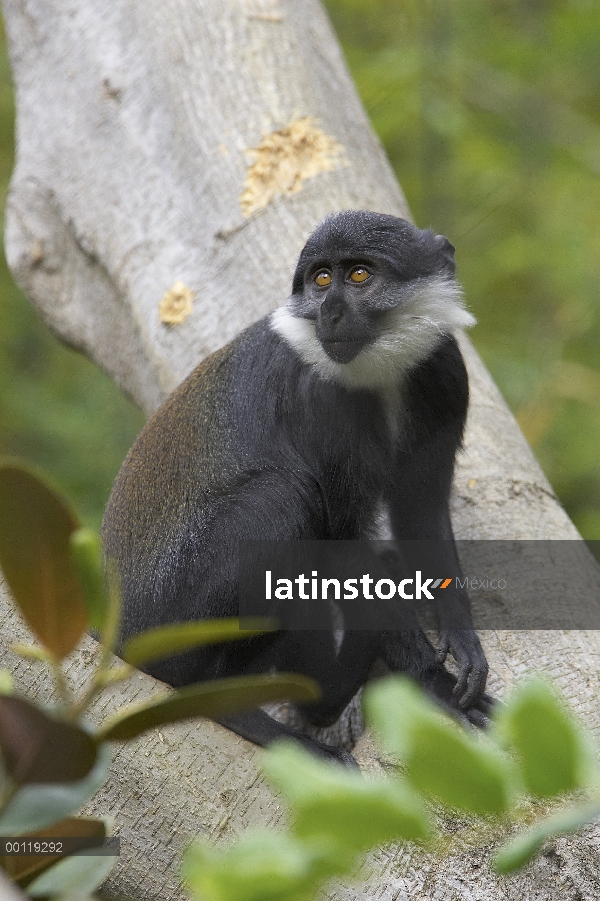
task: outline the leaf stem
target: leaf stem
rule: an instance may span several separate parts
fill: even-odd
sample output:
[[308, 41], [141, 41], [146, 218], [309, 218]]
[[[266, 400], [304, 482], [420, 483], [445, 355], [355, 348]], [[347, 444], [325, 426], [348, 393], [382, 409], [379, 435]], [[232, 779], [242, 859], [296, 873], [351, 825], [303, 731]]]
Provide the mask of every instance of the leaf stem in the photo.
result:
[[123, 671], [120, 675], [111, 677], [110, 668], [117, 638], [120, 618], [120, 587], [115, 574], [111, 572], [108, 582], [109, 586], [108, 590], [109, 594], [106, 617], [100, 641], [102, 649], [102, 653], [100, 661], [87, 690], [79, 700], [70, 707], [69, 719], [78, 720], [96, 697], [111, 683], [128, 677], [132, 671], [131, 667], [128, 672]]
[[56, 691], [62, 705], [68, 710], [72, 707], [73, 699], [67, 680], [60, 663], [55, 657], [49, 663], [53, 678]]

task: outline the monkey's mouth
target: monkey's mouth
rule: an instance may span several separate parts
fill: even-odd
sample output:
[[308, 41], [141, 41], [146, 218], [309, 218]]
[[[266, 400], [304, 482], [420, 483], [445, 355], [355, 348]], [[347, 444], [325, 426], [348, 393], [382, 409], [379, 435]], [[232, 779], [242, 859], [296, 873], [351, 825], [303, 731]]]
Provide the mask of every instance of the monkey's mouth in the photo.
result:
[[364, 341], [358, 340], [325, 340], [321, 339], [322, 346], [328, 356], [335, 362], [344, 364], [352, 361], [364, 347]]

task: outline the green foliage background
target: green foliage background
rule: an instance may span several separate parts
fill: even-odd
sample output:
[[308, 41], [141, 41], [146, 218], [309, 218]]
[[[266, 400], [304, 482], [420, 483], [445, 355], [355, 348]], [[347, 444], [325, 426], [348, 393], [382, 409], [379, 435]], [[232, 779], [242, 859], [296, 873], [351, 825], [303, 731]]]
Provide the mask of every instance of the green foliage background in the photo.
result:
[[[447, 234], [458, 249], [459, 275], [479, 324], [470, 334], [516, 415], [557, 493], [585, 538], [600, 538], [600, 371], [598, 367], [600, 256], [600, 5], [594, 0], [368, 0], [325, 0], [362, 99], [398, 175], [417, 223]], [[12, 282], [3, 260], [0, 264], [0, 452], [17, 454], [43, 466], [76, 502], [85, 520], [97, 525], [114, 476], [143, 419], [103, 374], [75, 352], [62, 347], [44, 328]], [[4, 49], [0, 58], [0, 205], [3, 201], [12, 162], [13, 101]]]

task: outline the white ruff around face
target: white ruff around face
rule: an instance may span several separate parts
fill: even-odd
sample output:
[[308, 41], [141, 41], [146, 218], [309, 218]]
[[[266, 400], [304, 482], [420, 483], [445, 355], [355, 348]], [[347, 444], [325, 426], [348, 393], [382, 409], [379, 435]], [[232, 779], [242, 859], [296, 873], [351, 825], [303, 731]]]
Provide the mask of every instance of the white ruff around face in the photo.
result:
[[474, 325], [476, 320], [464, 307], [461, 289], [454, 281], [439, 277], [417, 282], [411, 293], [395, 308], [383, 315], [381, 322], [382, 332], [375, 341], [366, 347], [351, 361], [345, 364], [335, 362], [326, 353], [316, 335], [316, 322], [311, 320], [295, 317], [287, 306], [280, 307], [271, 314], [271, 327], [294, 348], [305, 363], [313, 365], [323, 378], [336, 381], [349, 388], [381, 390], [399, 384], [407, 372], [430, 355], [442, 338], [457, 329]]

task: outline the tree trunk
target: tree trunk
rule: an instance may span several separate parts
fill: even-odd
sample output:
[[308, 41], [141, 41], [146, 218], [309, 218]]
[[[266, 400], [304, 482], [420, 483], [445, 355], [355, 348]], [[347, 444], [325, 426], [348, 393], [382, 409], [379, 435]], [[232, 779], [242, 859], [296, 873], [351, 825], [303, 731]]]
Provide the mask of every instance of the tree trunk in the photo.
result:
[[[16, 278], [56, 334], [94, 359], [148, 413], [208, 353], [286, 299], [297, 254], [311, 230], [330, 211], [357, 207], [408, 216], [404, 199], [356, 95], [326, 15], [317, 0], [122, 0], [117, 5], [91, 0], [3, 0], [17, 97], [17, 161], [9, 197], [6, 236], [7, 258]], [[117, 750], [111, 778], [86, 811], [115, 815], [123, 853], [108, 886], [129, 898], [178, 899], [178, 852], [195, 833], [229, 841], [248, 825], [277, 824], [282, 815], [277, 802], [255, 771], [256, 749], [216, 725], [204, 721], [161, 730]], [[487, 372], [466, 339], [461, 342], [471, 376], [472, 396], [465, 446], [456, 471], [453, 513], [457, 537], [577, 539], [577, 532], [561, 508]], [[511, 880], [498, 880], [489, 870], [486, 850], [460, 850], [443, 863], [405, 846], [376, 854], [362, 887], [335, 890], [339, 898], [456, 899], [555, 899], [559, 883], [566, 899], [598, 897], [600, 882], [588, 838], [557, 841], [558, 851]], [[588, 723], [598, 726], [596, 661], [600, 648], [598, 632], [501, 632], [483, 634], [491, 670], [490, 690], [498, 695], [530, 669], [548, 671]], [[48, 694], [40, 669], [15, 657], [8, 646], [24, 631], [4, 598], [0, 610], [2, 664], [14, 669], [17, 687], [40, 700]], [[95, 708], [95, 716], [156, 691], [154, 680], [140, 674]], [[572, 594], [587, 592], [596, 578], [596, 566], [582, 543]], [[81, 681], [94, 653], [91, 638], [72, 661], [71, 678]], [[377, 766], [376, 752], [365, 735], [356, 752], [364, 766]], [[550, 601], [563, 601], [553, 585], [543, 587]], [[508, 591], [504, 600], [509, 607], [519, 602]]]

